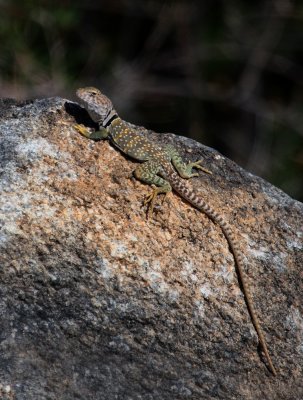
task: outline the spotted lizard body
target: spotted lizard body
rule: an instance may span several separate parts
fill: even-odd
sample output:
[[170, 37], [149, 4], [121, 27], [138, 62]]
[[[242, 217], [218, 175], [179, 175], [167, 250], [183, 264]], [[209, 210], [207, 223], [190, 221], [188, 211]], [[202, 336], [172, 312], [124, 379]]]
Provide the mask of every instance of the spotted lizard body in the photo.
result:
[[273, 375], [277, 374], [268, 351], [266, 343], [255, 309], [247, 282], [244, 273], [243, 258], [229, 224], [210, 206], [192, 190], [188, 188], [180, 177], [186, 179], [199, 175], [192, 172], [193, 168], [200, 169], [207, 173], [211, 173], [200, 165], [201, 161], [185, 164], [176, 149], [171, 146], [162, 147], [140, 135], [126, 122], [119, 117], [110, 100], [95, 87], [79, 88], [76, 93], [81, 102], [92, 118], [99, 126], [99, 131], [92, 132], [82, 125], [76, 125], [77, 130], [83, 135], [92, 139], [108, 139], [125, 154], [143, 163], [135, 169], [134, 174], [136, 178], [150, 185], [155, 185], [154, 189], [145, 202], [150, 203], [149, 207], [148, 216], [151, 217], [157, 195], [161, 193], [167, 193], [174, 189], [183, 198], [196, 208], [204, 213], [221, 228], [233, 254], [238, 271], [248, 309], [254, 326], [258, 335], [261, 346], [267, 360], [269, 368]]

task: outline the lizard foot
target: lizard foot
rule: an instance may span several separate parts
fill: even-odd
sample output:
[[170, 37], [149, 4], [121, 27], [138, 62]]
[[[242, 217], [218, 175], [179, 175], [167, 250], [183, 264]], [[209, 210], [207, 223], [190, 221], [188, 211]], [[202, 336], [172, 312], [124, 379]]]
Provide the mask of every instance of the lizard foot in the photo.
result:
[[205, 168], [200, 165], [200, 162], [201, 164], [203, 160], [198, 160], [198, 161], [190, 163], [186, 166], [186, 173], [189, 178], [192, 177], [200, 175], [197, 173], [192, 173], [192, 169], [194, 168], [199, 169], [205, 172], [205, 173], [212, 174], [212, 172]]
[[82, 124], [75, 124], [73, 125], [74, 129], [75, 129], [82, 135], [89, 138], [90, 137], [92, 132], [91, 129], [90, 129], [86, 127]]
[[149, 204], [148, 209], [147, 215], [147, 219], [150, 219], [152, 216], [155, 203], [156, 199], [159, 194], [164, 193], [165, 197], [164, 195], [163, 203], [165, 201], [168, 191], [162, 189], [164, 188], [159, 187], [161, 188], [154, 188], [151, 194], [148, 195], [144, 201], [144, 205]]

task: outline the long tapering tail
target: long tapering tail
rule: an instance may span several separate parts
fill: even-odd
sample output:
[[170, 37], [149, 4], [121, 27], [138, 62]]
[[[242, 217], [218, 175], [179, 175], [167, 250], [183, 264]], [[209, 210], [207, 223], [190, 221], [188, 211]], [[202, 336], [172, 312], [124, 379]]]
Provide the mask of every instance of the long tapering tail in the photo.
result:
[[200, 197], [196, 195], [193, 191], [186, 186], [183, 180], [181, 180], [178, 174], [173, 171], [167, 171], [167, 177], [172, 187], [185, 199], [192, 205], [199, 210], [205, 213], [211, 220], [219, 225], [232, 251], [237, 268], [245, 299], [253, 324], [258, 335], [261, 346], [269, 366], [270, 371], [276, 376], [277, 374], [276, 370], [272, 362], [262, 330], [259, 322], [248, 285], [244, 273], [244, 264], [242, 255], [236, 243], [236, 240], [232, 231], [228, 223], [210, 206]]

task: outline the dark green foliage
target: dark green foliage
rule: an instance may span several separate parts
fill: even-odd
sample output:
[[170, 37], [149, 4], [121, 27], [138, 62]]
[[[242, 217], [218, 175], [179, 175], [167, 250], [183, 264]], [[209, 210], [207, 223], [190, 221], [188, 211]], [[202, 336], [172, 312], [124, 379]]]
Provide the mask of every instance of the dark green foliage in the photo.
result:
[[172, 1], [140, 0], [66, 1], [3, 0], [0, 4], [0, 97], [27, 97], [58, 95], [72, 97], [75, 87], [93, 85], [101, 88], [112, 98], [122, 117], [126, 119], [160, 131], [170, 131], [189, 136], [217, 149], [251, 171], [269, 180], [297, 198], [303, 201], [303, 32], [302, 28], [303, 8], [301, 3], [288, 0], [243, 2], [238, 0], [224, 1]]

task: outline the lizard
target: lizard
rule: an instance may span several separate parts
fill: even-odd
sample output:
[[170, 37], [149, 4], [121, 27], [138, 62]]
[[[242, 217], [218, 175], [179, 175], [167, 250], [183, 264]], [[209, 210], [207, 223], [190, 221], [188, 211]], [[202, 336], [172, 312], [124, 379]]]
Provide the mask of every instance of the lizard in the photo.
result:
[[174, 189], [179, 195], [194, 207], [205, 214], [220, 227], [228, 243], [234, 258], [247, 307], [254, 327], [257, 333], [261, 347], [267, 361], [268, 368], [275, 377], [277, 372], [272, 362], [251, 295], [250, 289], [245, 277], [243, 256], [238, 246], [232, 229], [227, 221], [201, 197], [185, 184], [183, 179], [187, 179], [200, 175], [196, 172], [193, 172], [193, 168], [200, 169], [207, 173], [212, 173], [200, 165], [202, 160], [186, 164], [177, 150], [172, 146], [161, 147], [136, 131], [131, 124], [121, 119], [114, 108], [111, 100], [98, 89], [93, 87], [86, 87], [77, 89], [76, 94], [81, 104], [87, 111], [94, 122], [98, 124], [99, 130], [95, 131], [78, 124], [74, 126], [82, 135], [91, 139], [107, 139], [124, 154], [142, 163], [134, 171], [134, 175], [138, 180], [153, 186], [153, 192], [145, 199], [145, 204], [149, 204], [148, 213], [148, 218], [151, 217], [157, 196], [162, 193], [166, 195]]

